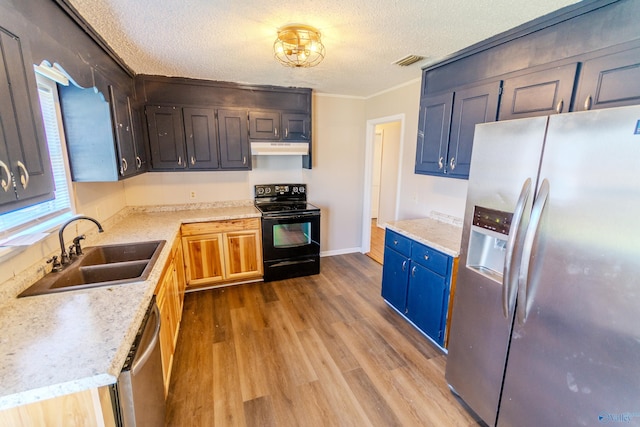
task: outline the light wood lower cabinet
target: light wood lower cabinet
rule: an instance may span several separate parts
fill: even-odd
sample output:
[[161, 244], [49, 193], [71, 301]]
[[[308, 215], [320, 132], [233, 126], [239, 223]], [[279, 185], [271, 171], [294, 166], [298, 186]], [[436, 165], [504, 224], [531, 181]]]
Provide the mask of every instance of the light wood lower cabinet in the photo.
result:
[[95, 427], [115, 427], [116, 423], [108, 387], [105, 386], [53, 398], [0, 411], [0, 427], [27, 427], [40, 426], [61, 427], [72, 426]]
[[207, 286], [260, 278], [263, 272], [260, 218], [255, 218], [183, 224], [181, 232], [184, 251], [185, 276], [188, 287]]
[[185, 287], [184, 270], [181, 241], [178, 236], [173, 244], [171, 254], [165, 266], [164, 271], [160, 279], [156, 288], [156, 301], [161, 315], [160, 343], [163, 373], [165, 392], [165, 397], [168, 392], [174, 353], [179, 331], [179, 326], [182, 315]]

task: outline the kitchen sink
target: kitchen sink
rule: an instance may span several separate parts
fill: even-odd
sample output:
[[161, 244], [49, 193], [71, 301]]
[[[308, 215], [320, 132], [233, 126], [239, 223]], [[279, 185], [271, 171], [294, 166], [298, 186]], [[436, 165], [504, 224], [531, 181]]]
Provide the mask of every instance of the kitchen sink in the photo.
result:
[[163, 241], [148, 241], [126, 244], [99, 246], [83, 249], [84, 254], [79, 260], [81, 266], [88, 266], [128, 262], [146, 260], [150, 260], [156, 251], [162, 248]]
[[91, 288], [117, 285], [146, 280], [154, 265], [166, 241], [162, 240], [90, 247], [83, 249], [84, 254], [77, 257], [61, 271], [48, 274], [21, 293], [18, 297], [38, 295]]

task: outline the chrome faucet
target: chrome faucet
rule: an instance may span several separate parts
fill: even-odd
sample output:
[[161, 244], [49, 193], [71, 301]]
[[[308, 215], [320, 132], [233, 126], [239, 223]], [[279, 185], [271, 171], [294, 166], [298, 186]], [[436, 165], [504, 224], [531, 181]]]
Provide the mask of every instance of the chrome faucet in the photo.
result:
[[[80, 215], [72, 218], [62, 225], [59, 230], [59, 239], [61, 251], [60, 262], [62, 267], [70, 262], [70, 258], [66, 252], [65, 245], [63, 237], [63, 233], [66, 227], [73, 222], [80, 220], [88, 220], [94, 222], [97, 226], [100, 233], [104, 231], [101, 225], [97, 220], [87, 216]], [[84, 238], [84, 236], [74, 239], [74, 244], [79, 244], [80, 238]], [[75, 240], [78, 239], [78, 242]]]

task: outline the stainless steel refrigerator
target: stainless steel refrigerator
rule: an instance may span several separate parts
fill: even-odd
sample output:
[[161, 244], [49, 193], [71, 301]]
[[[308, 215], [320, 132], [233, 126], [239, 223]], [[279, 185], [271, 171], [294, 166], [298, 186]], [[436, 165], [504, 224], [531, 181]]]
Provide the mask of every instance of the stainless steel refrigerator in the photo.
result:
[[582, 426], [622, 422], [640, 426], [640, 105], [484, 124], [476, 126], [468, 190], [457, 285], [453, 308], [446, 374], [448, 385], [490, 426]]

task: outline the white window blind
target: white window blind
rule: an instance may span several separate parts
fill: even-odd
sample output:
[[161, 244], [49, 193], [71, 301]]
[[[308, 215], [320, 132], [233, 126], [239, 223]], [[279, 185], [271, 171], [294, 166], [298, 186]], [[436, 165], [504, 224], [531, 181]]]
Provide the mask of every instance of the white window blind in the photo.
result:
[[49, 221], [57, 216], [68, 214], [71, 210], [71, 203], [63, 150], [57, 110], [57, 91], [55, 82], [41, 76], [37, 75], [38, 91], [46, 136], [52, 167], [55, 185], [55, 196], [53, 200], [41, 203], [15, 211], [0, 215], [0, 238], [3, 239], [35, 227]]

